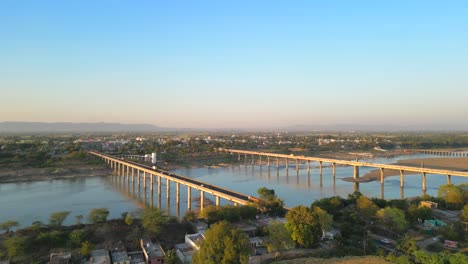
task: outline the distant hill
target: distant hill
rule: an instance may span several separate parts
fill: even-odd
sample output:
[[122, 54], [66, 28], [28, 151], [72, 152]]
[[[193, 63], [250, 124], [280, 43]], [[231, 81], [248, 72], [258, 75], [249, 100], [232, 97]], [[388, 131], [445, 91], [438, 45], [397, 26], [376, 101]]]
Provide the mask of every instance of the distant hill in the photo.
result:
[[147, 124], [132, 124], [110, 123], [77, 123], [59, 122], [55, 123], [37, 122], [0, 122], [0, 133], [28, 133], [35, 132], [33, 133], [52, 132], [147, 132], [166, 131], [169, 129]]

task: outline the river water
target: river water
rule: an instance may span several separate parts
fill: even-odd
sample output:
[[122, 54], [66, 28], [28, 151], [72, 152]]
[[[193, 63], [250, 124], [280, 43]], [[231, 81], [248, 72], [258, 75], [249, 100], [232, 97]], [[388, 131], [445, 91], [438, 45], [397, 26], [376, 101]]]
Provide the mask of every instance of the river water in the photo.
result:
[[[123, 212], [134, 212], [146, 206], [159, 207], [172, 215], [183, 215], [187, 208], [187, 187], [180, 186], [180, 206], [176, 205], [176, 186], [172, 183], [170, 187], [170, 199], [166, 200], [166, 180], [162, 181], [161, 192], [158, 196], [156, 180], [153, 193], [148, 187], [145, 192], [142, 182], [139, 189], [137, 182], [129, 182], [121, 177], [115, 176], [106, 177], [87, 177], [46, 181], [0, 184], [0, 222], [8, 220], [16, 220], [23, 226], [28, 226], [35, 221], [41, 221], [47, 224], [49, 215], [54, 212], [67, 210], [71, 212], [64, 224], [75, 224], [75, 215], [83, 215], [85, 219], [91, 209], [104, 207], [110, 210], [109, 218], [119, 218]], [[342, 177], [352, 177], [353, 173], [352, 167], [336, 167], [336, 181], [332, 178], [332, 168], [324, 166], [321, 185], [318, 164], [311, 163], [311, 170], [309, 175], [305, 164], [301, 164], [297, 174], [294, 164], [290, 164], [288, 172], [283, 165], [278, 170], [273, 165], [269, 168], [265, 166], [252, 166], [249, 162], [222, 168], [204, 168], [178, 169], [173, 172], [239, 192], [255, 196], [258, 188], [263, 187], [274, 189], [277, 195], [285, 201], [286, 206], [291, 207], [302, 204], [309, 206], [314, 200], [335, 195], [346, 196], [358, 188], [363, 194], [373, 197], [383, 197], [387, 199], [416, 196], [421, 195], [421, 175], [405, 175], [405, 189], [400, 189], [399, 176], [385, 178], [383, 191], [380, 182], [360, 183], [358, 187], [354, 183], [342, 181]], [[427, 175], [427, 195], [437, 195], [438, 186], [446, 183], [446, 175]], [[369, 159], [368, 162], [383, 163], [392, 163], [398, 160], [437, 156], [417, 155], [390, 158]], [[198, 191], [192, 189], [192, 208], [196, 208], [199, 200]], [[468, 181], [464, 178], [452, 176], [452, 183], [456, 184]], [[360, 168], [360, 176], [368, 172], [373, 168]], [[205, 197], [214, 201], [214, 197], [206, 193]], [[221, 199], [221, 204], [229, 203]]]

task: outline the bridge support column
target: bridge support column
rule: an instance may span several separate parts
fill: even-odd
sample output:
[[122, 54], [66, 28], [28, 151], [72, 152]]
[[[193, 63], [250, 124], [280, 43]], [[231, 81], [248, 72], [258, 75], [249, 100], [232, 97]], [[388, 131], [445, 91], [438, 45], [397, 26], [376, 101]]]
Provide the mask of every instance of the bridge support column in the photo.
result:
[[176, 184], [176, 205], [178, 209], [180, 206], [180, 184], [178, 181]]
[[216, 206], [220, 206], [220, 197], [218, 196], [216, 196]]
[[143, 186], [145, 191], [146, 191], [147, 185], [146, 176], [146, 172], [143, 172]]
[[402, 170], [400, 170], [400, 188], [404, 188], [404, 171]]
[[319, 161], [319, 173], [321, 177], [322, 175], [323, 169], [322, 162], [323, 161]]
[[422, 191], [425, 193], [427, 189], [426, 188], [426, 172], [422, 172]]
[[310, 173], [310, 160], [307, 160], [307, 172]]
[[451, 185], [451, 175], [447, 175], [447, 184], [450, 185]]
[[137, 175], [138, 183], [138, 187], [140, 187], [141, 183], [140, 174], [140, 170], [137, 170]]
[[187, 186], [187, 209], [190, 210], [191, 210], [191, 187], [189, 186]]
[[270, 158], [271, 157], [267, 156], [267, 166], [270, 167]]
[[279, 160], [277, 156], [276, 158], [276, 167], [278, 170], [279, 166]]
[[241, 158], [240, 160], [240, 153], [238, 153], [238, 160], [240, 163]]
[[263, 156], [259, 155], [259, 166], [262, 167], [262, 157]]
[[254, 165], [254, 155], [252, 153], [252, 157], [251, 164]]
[[201, 212], [204, 208], [204, 191], [200, 190], [200, 210]]
[[166, 197], [169, 202], [170, 199], [170, 180], [168, 179], [166, 179]]
[[288, 172], [289, 166], [288, 159], [287, 157], [285, 163], [286, 161], [286, 169]]
[[154, 175], [153, 174], [149, 174], [150, 178], [150, 188], [152, 194], [153, 192], [153, 187], [154, 179]]
[[131, 175], [131, 181], [134, 182], [134, 169], [132, 166]]
[[384, 184], [384, 168], [380, 168], [380, 183], [383, 184]]
[[158, 193], [159, 199], [160, 201], [161, 193], [161, 178], [162, 177], [158, 176]]
[[296, 172], [298, 172], [299, 168], [299, 162], [297, 158], [296, 160]]
[[333, 179], [337, 178], [336, 177], [336, 163], [332, 163], [332, 171]]
[[237, 202], [233, 202], [234, 207], [235, 206], [238, 206], [238, 203]]
[[355, 180], [359, 178], [359, 166], [355, 165], [353, 171], [353, 177]]

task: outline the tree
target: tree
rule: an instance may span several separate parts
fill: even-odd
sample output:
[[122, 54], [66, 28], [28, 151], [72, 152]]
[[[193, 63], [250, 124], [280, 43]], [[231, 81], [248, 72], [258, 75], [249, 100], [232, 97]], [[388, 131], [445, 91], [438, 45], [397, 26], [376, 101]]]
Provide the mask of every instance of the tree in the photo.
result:
[[80, 254], [83, 256], [88, 257], [89, 257], [91, 253], [91, 252], [94, 248], [94, 246], [91, 242], [87, 241], [86, 241], [81, 244]]
[[284, 215], [285, 210], [284, 209], [284, 202], [276, 196], [276, 195], [273, 189], [268, 189], [264, 187], [257, 189], [257, 193], [258, 193], [260, 197], [260, 202], [259, 200], [256, 204], [258, 209], [261, 213], [270, 215], [271, 216], [277, 216]]
[[258, 194], [260, 199], [266, 200], [270, 200], [276, 198], [275, 192], [274, 189], [269, 189], [265, 187], [261, 187], [263, 188], [259, 188], [257, 191]]
[[170, 250], [166, 251], [166, 253], [164, 257], [164, 263], [169, 264], [173, 264], [177, 263], [178, 258], [175, 250], [171, 249], [173, 250]]
[[86, 239], [88, 235], [86, 231], [83, 229], [78, 229], [71, 231], [69, 235], [69, 240], [72, 245], [72, 246], [76, 247], [81, 245]]
[[187, 210], [184, 215], [182, 219], [183, 221], [188, 222], [193, 222], [193, 221], [197, 220], [197, 214], [192, 210]]
[[107, 221], [107, 217], [109, 214], [109, 210], [106, 208], [95, 208], [90, 211], [87, 218], [88, 220], [88, 222], [93, 223], [93, 224]]
[[18, 225], [20, 224], [16, 221], [8, 220], [10, 221], [6, 221], [2, 223], [0, 223], [0, 230], [4, 230], [7, 234], [9, 232], [11, 228], [16, 227], [20, 226]]
[[264, 241], [264, 245], [266, 245], [268, 252], [278, 251], [290, 249], [294, 248], [294, 242], [291, 238], [291, 234], [288, 231], [283, 223], [277, 221], [273, 221], [267, 228], [268, 235]]
[[129, 224], [129, 226], [133, 224], [134, 220], [132, 214], [128, 213], [127, 213], [124, 219], [124, 221], [128, 226]]
[[406, 255], [410, 255], [414, 253], [418, 248], [414, 239], [407, 234], [405, 236], [397, 240], [396, 247], [397, 250], [405, 254]]
[[49, 217], [49, 221], [50, 225], [57, 226], [61, 226], [64, 221], [70, 213], [70, 211], [59, 211], [61, 212], [56, 212], [51, 214]]
[[24, 254], [27, 248], [27, 244], [28, 240], [27, 237], [17, 236], [13, 236], [11, 237], [5, 238], [4, 242], [3, 243], [9, 257], [11, 258], [22, 255]]
[[460, 216], [462, 221], [468, 222], [468, 204], [467, 204], [465, 205], [464, 206], [464, 207]]
[[291, 238], [302, 247], [311, 247], [319, 241], [321, 234], [321, 230], [320, 225], [316, 217], [310, 209], [304, 206], [296, 206], [289, 211], [286, 215], [286, 223], [285, 227], [291, 234]]
[[318, 222], [320, 226], [323, 231], [328, 231], [331, 229], [333, 221], [333, 216], [329, 214], [324, 210], [323, 210], [319, 207], [314, 206], [312, 209], [313, 214], [315, 215], [318, 220]]
[[415, 222], [419, 220], [423, 221], [427, 219], [431, 219], [432, 217], [432, 211], [430, 208], [426, 207], [418, 207], [417, 205], [413, 204], [408, 207], [407, 214], [408, 218], [410, 222]]
[[211, 226], [211, 228], [206, 231], [205, 238], [200, 245], [200, 250], [196, 251], [192, 258], [192, 263], [199, 264], [217, 264], [221, 263], [225, 264], [248, 263], [248, 259], [250, 254], [251, 249], [247, 235], [231, 225], [229, 222], [221, 221]]
[[439, 188], [438, 193], [438, 197], [442, 199], [447, 203], [450, 204], [454, 204], [458, 205], [463, 204], [464, 200], [463, 189], [458, 186], [450, 184], [451, 185], [441, 185]]
[[168, 222], [168, 218], [160, 209], [156, 208], [148, 208], [144, 210], [142, 223], [144, 228], [154, 234], [157, 234], [160, 230], [161, 227]]
[[365, 221], [367, 223], [373, 218], [375, 217], [377, 210], [378, 212], [378, 208], [372, 201], [372, 200], [364, 196], [360, 196], [356, 201], [356, 207], [361, 217], [361, 220]]
[[399, 208], [385, 207], [387, 208], [380, 209], [377, 213], [377, 217], [380, 222], [381, 223], [385, 225], [391, 230], [400, 232], [406, 229], [408, 225], [408, 223], [405, 218], [405, 216], [402, 210], [398, 209]]

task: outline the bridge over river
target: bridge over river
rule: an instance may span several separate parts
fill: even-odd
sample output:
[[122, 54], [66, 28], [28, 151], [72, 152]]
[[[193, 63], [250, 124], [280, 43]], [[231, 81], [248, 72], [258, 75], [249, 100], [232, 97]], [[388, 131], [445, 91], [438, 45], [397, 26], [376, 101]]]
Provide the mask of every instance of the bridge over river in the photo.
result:
[[203, 209], [205, 205], [205, 193], [215, 196], [216, 204], [219, 207], [221, 198], [231, 202], [236, 206], [239, 204], [245, 205], [259, 200], [258, 198], [244, 194], [204, 182], [176, 174], [154, 167], [138, 163], [122, 158], [93, 151], [88, 153], [102, 159], [109, 164], [116, 174], [129, 182], [136, 182], [138, 186], [142, 185], [146, 193], [148, 186], [152, 195], [153, 193], [155, 178], [157, 181], [158, 195], [161, 195], [161, 182], [164, 178], [166, 182], [166, 199], [170, 201], [170, 187], [171, 183], [175, 183], [176, 187], [176, 205], [178, 209], [180, 206], [180, 185], [186, 186], [187, 190], [187, 209], [191, 210], [192, 206], [191, 201], [192, 188], [200, 192], [200, 209]]
[[336, 172], [336, 167], [337, 165], [353, 166], [353, 177], [355, 182], [359, 182], [359, 167], [370, 167], [380, 169], [380, 183], [384, 185], [384, 170], [395, 170], [400, 172], [400, 187], [404, 188], [404, 182], [405, 172], [420, 173], [422, 177], [422, 190], [425, 194], [427, 188], [426, 185], [426, 174], [446, 175], [448, 184], [451, 184], [451, 176], [468, 177], [468, 171], [463, 171], [451, 170], [420, 167], [373, 163], [360, 161], [344, 160], [316, 157], [312, 157], [289, 155], [254, 151], [230, 149], [222, 149], [221, 147], [220, 151], [227, 153], [238, 155], [238, 160], [241, 161], [241, 156], [245, 156], [246, 163], [249, 155], [253, 165], [254, 163], [256, 155], [259, 159], [260, 166], [262, 166], [262, 157], [266, 158], [266, 165], [270, 167], [270, 158], [276, 159], [276, 167], [279, 168], [279, 159], [284, 159], [285, 161], [287, 172], [289, 167], [289, 161], [295, 161], [296, 165], [296, 171], [300, 169], [299, 162], [306, 162], [308, 172], [310, 172], [310, 163], [311, 161], [319, 163], [320, 181], [322, 180], [322, 163], [330, 163], [332, 166], [332, 171], [333, 177], [335, 180]]

